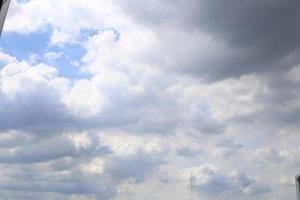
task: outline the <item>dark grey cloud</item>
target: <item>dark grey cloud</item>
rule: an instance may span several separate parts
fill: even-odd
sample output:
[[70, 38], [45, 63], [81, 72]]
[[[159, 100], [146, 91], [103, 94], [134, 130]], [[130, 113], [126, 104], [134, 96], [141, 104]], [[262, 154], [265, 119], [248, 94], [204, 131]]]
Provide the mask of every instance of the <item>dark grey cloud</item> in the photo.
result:
[[[208, 34], [211, 39], [211, 45], [221, 44], [225, 47], [221, 52], [218, 48], [214, 51], [204, 52], [186, 40], [178, 38], [168, 44], [168, 38], [164, 38], [162, 42], [166, 46], [166, 50], [165, 54], [173, 54], [173, 59], [177, 63], [174, 67], [182, 71], [186, 71], [195, 75], [213, 80], [239, 76], [244, 74], [253, 73], [259, 73], [274, 70], [282, 71], [299, 63], [300, 31], [300, 15], [298, 11], [300, 7], [300, 2], [296, 0], [291, 0], [283, 1], [279, 0], [253, 1], [242, 1], [234, 0], [226, 1], [193, 0], [185, 1], [181, 0], [171, 1], [166, 0], [162, 1], [149, 1], [143, 2], [133, 0], [129, 1], [119, 1], [122, 8], [130, 14], [138, 21], [158, 29], [158, 34], [162, 33], [159, 29], [168, 29], [175, 34], [177, 32], [185, 32], [192, 37], [200, 33]], [[206, 40], [200, 37], [193, 39], [195, 45], [201, 46], [201, 39]], [[173, 44], [178, 42], [178, 46]], [[187, 55], [184, 51], [188, 51]]]
[[14, 98], [10, 98], [0, 93], [0, 101], [1, 105], [0, 112], [0, 131], [4, 132], [8, 130], [21, 130], [36, 134], [45, 136], [52, 135], [70, 127], [75, 121], [75, 118], [68, 114], [64, 105], [60, 102], [58, 94], [54, 91], [45, 85], [39, 84], [38, 88], [34, 91], [25, 93], [17, 94]]

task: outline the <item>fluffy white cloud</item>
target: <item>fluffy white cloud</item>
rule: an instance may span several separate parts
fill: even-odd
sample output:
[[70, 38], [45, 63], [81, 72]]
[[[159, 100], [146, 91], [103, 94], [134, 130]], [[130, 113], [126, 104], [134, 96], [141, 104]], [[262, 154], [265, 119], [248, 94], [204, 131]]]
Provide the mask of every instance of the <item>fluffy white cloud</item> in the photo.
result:
[[102, 111], [105, 106], [103, 105], [105, 102], [105, 98], [93, 83], [92, 83], [88, 80], [81, 80], [77, 82], [76, 82], [74, 86], [70, 91], [70, 92], [64, 95], [63, 100], [67, 106], [74, 114], [80, 118], [81, 117], [86, 117], [93, 116], [98, 114]]

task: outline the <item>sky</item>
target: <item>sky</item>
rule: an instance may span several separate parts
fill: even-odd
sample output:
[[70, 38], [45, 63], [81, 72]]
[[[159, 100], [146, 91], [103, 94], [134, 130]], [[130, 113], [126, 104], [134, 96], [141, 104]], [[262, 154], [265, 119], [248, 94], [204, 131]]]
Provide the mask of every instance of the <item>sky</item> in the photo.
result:
[[280, 200], [285, 199], [296, 200], [294, 177], [300, 170], [300, 21], [300, 0], [213, 0], [27, 0], [12, 0], [0, 43], [0, 199], [15, 200], [179, 200], [190, 198], [190, 178], [192, 182], [194, 200]]

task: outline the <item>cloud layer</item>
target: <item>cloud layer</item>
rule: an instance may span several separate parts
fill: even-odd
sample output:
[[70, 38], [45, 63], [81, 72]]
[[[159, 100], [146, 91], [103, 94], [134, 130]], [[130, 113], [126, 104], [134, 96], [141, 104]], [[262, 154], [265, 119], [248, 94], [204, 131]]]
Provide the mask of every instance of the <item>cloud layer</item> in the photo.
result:
[[[209, 199], [259, 200], [266, 199], [295, 199], [293, 178], [299, 171], [299, 141], [300, 87], [299, 42], [300, 26], [299, 2], [295, 0], [238, 1], [214, 2], [207, 0], [162, 0], [129, 1], [117, 0], [62, 1], [40, 0], [23, 1], [12, 1], [5, 27], [0, 55], [0, 198], [15, 199], [67, 199], [136, 200], [177, 199], [190, 198], [189, 184], [191, 178], [194, 198]], [[17, 40], [23, 41], [13, 48]]]

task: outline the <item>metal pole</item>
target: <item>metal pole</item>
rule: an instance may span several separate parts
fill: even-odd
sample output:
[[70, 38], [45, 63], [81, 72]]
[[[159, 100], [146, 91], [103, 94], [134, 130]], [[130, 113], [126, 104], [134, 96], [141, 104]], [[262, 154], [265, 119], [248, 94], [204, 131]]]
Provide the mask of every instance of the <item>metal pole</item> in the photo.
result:
[[0, 37], [1, 35], [4, 24], [7, 13], [10, 3], [11, 0], [1, 0], [0, 3], [1, 3], [0, 8]]
[[299, 174], [295, 177], [296, 185], [297, 199], [298, 200], [300, 200], [300, 174]]

